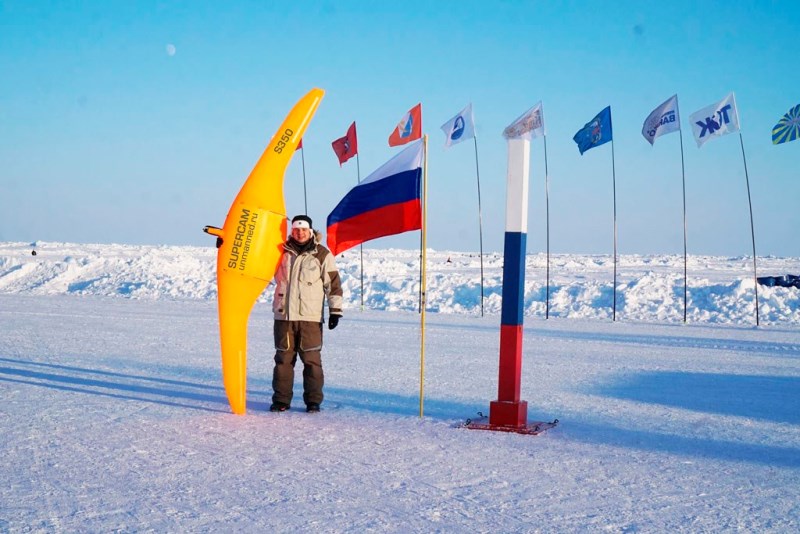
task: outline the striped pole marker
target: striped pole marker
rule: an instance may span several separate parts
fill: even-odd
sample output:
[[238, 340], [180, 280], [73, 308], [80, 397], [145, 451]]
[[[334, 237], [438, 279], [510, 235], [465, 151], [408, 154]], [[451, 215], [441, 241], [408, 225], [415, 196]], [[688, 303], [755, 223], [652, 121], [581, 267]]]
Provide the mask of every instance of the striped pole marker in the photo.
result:
[[527, 426], [527, 402], [520, 399], [522, 355], [524, 288], [528, 209], [528, 191], [530, 160], [530, 141], [526, 139], [508, 139], [507, 193], [501, 319], [498, 398], [490, 403], [489, 426], [521, 428]]

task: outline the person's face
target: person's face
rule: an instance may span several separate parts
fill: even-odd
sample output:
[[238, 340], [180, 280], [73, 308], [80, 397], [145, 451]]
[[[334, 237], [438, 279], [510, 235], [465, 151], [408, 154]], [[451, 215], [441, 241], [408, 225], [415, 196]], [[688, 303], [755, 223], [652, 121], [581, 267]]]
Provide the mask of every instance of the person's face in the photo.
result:
[[294, 240], [301, 244], [305, 244], [311, 238], [311, 234], [312, 230], [308, 228], [292, 228], [292, 236]]

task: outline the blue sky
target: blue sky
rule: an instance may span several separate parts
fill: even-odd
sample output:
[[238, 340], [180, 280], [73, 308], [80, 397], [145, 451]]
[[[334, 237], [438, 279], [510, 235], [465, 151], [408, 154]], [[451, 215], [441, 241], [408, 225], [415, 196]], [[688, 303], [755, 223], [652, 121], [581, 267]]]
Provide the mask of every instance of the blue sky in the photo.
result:
[[[800, 141], [773, 147], [769, 133], [779, 118], [800, 101], [800, 76], [793, 39], [800, 33], [800, 5], [790, 2], [614, 2], [72, 2], [0, 1], [0, 241], [210, 245], [214, 241], [200, 231], [205, 224], [221, 225], [234, 196], [292, 104], [313, 86], [326, 89], [326, 96], [304, 139], [309, 212], [318, 227], [358, 177], [355, 158], [340, 168], [329, 143], [357, 121], [362, 178], [398, 152], [385, 141], [402, 114], [421, 101], [424, 130], [430, 135], [428, 245], [438, 250], [478, 251], [477, 191], [473, 143], [462, 143], [445, 151], [439, 126], [470, 102], [474, 104], [480, 165], [484, 251], [502, 251], [505, 210], [506, 145], [500, 133], [512, 120], [541, 99], [544, 105], [550, 184], [550, 239], [552, 252], [610, 254], [613, 244], [611, 143], [580, 155], [571, 136], [604, 107], [612, 106], [617, 199], [618, 244], [620, 254], [683, 253], [680, 141], [677, 133], [661, 137], [652, 148], [639, 134], [646, 115], [675, 92], [679, 95], [686, 169], [688, 247], [690, 254], [748, 255], [751, 249], [747, 195], [739, 135], [729, 135], [696, 148], [687, 116], [735, 91], [739, 110], [753, 202], [758, 255], [800, 256]], [[545, 251], [545, 183], [542, 139], [532, 142], [528, 252]], [[289, 215], [304, 210], [302, 166], [299, 152], [286, 173], [285, 192]], [[371, 242], [375, 248], [419, 246], [418, 232]]]

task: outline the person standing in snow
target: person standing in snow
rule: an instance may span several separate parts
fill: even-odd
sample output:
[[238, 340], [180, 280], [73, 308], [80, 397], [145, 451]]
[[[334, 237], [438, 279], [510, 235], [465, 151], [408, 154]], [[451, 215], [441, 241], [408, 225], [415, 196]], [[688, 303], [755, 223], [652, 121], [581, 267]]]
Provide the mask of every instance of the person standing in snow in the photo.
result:
[[303, 397], [307, 412], [318, 412], [323, 399], [324, 378], [321, 360], [324, 314], [323, 308], [326, 296], [329, 310], [328, 328], [332, 330], [337, 326], [342, 315], [343, 293], [333, 254], [319, 242], [321, 235], [313, 230], [312, 219], [305, 215], [297, 215], [292, 219], [291, 234], [283, 246], [284, 250], [275, 277], [275, 292], [273, 301], [275, 346], [276, 350], [272, 384], [273, 394], [270, 410], [274, 412], [282, 412], [289, 409], [293, 396], [294, 368], [298, 354], [303, 364]]

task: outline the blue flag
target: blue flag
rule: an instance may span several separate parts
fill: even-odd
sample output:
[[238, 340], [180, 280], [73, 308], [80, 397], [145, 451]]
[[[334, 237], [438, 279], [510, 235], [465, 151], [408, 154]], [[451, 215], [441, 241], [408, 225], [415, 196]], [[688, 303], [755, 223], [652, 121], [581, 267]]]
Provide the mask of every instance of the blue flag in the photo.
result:
[[588, 150], [612, 140], [612, 129], [611, 112], [610, 105], [604, 109], [580, 130], [575, 135], [573, 139], [578, 146], [581, 155]]

